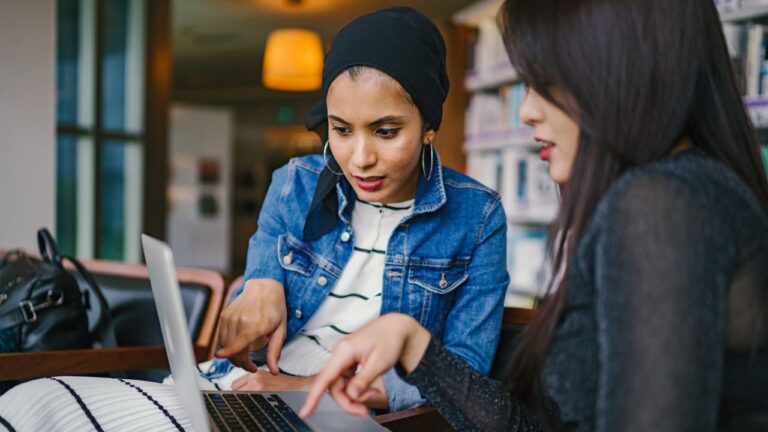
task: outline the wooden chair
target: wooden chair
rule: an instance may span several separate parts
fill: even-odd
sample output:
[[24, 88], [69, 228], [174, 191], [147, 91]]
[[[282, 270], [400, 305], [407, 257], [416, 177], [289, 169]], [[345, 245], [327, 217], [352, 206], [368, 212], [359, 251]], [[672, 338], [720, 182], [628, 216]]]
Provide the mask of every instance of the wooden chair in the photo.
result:
[[[158, 326], [148, 336], [149, 344], [141, 343], [143, 335], [133, 330], [136, 325], [151, 326], [157, 322], [146, 266], [96, 260], [82, 260], [83, 265], [95, 276], [110, 305], [119, 348], [87, 349], [0, 354], [0, 380], [24, 380], [47, 376], [62, 375], [85, 375], [119, 371], [134, 371], [158, 368], [167, 369], [168, 363]], [[194, 340], [196, 358], [201, 362], [212, 357], [214, 339], [224, 292], [224, 281], [221, 275], [213, 271], [187, 268], [178, 268], [177, 273]], [[99, 312], [93, 309], [91, 313], [95, 315]]]

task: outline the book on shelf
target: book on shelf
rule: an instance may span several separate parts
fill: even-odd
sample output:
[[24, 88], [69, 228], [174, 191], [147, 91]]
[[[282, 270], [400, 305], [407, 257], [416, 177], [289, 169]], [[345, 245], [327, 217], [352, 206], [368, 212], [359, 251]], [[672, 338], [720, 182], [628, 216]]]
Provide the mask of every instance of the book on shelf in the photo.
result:
[[752, 122], [756, 128], [765, 128], [768, 124], [768, 97], [758, 97], [756, 98], [747, 98], [745, 101], [746, 106]]
[[768, 124], [768, 34], [768, 26], [749, 21], [741, 23], [730, 22], [723, 25], [723, 29], [736, 78], [737, 83], [742, 93], [745, 97], [745, 105], [756, 128], [765, 128]]
[[713, 0], [720, 14], [729, 14], [745, 10], [753, 9], [761, 7], [768, 6], [768, 0]]
[[498, 95], [483, 93], [476, 93], [471, 97], [465, 116], [465, 134], [470, 137], [484, 133], [504, 130], [507, 122], [504, 115], [504, 106], [503, 99]]
[[765, 35], [765, 26], [758, 24], [749, 25], [747, 32], [746, 68], [745, 72], [746, 76], [746, 82], [745, 95], [749, 97], [756, 97], [762, 95], [764, 91], [768, 90], [768, 87], [763, 88], [762, 81], [762, 76], [766, 74], [764, 73], [765, 59], [765, 44], [766, 40]]
[[768, 174], [768, 144], [764, 144], [761, 146], [762, 150], [762, 154], [764, 163], [764, 167], [766, 168], [766, 174]]
[[731, 3], [736, 3], [736, 8], [739, 9], [752, 8], [760, 6], [768, 6], [768, 0], [736, 0], [738, 1], [731, 0]]
[[514, 210], [517, 205], [517, 198], [522, 191], [524, 194], [525, 185], [521, 185], [521, 181], [525, 182], [525, 175], [521, 179], [520, 172], [520, 162], [527, 157], [527, 153], [521, 149], [509, 149], [501, 152], [502, 177], [499, 192], [502, 198], [502, 203], [506, 213], [509, 217], [510, 212]]
[[491, 82], [491, 87], [506, 80], [513, 80], [515, 75], [506, 52], [502, 37], [494, 16], [490, 16], [479, 21], [477, 30], [472, 31], [467, 41], [467, 87], [474, 87], [476, 83]]
[[538, 155], [529, 152], [521, 148], [507, 148], [509, 149], [471, 152], [467, 158], [467, 174], [492, 189], [500, 193], [505, 212], [511, 221], [515, 221], [545, 225], [550, 223], [558, 205], [557, 190], [556, 186], [549, 176], [547, 163], [539, 159]]
[[474, 71], [476, 68], [475, 62], [476, 56], [476, 52], [478, 41], [478, 29], [473, 29], [467, 33], [466, 44], [465, 71]]
[[499, 155], [500, 151], [486, 151], [482, 152], [473, 152], [467, 156], [467, 175], [468, 175], [484, 185], [494, 190], [499, 191], [502, 183], [501, 175], [502, 171], [501, 162]]
[[521, 121], [519, 114], [525, 95], [525, 87], [520, 83], [501, 85], [495, 92], [480, 92], [473, 94], [465, 114], [465, 134], [471, 139], [477, 136], [494, 132], [508, 131], [525, 127]]
[[718, 10], [721, 14], [734, 12], [734, 11], [738, 10], [739, 6], [739, 0], [714, 0], [716, 6]]
[[545, 262], [547, 230], [545, 227], [529, 226], [520, 226], [509, 227], [507, 238], [507, 267], [510, 277], [510, 285], [508, 291], [518, 294], [523, 294], [535, 297], [543, 295], [542, 289], [543, 283], [542, 270]]
[[729, 53], [736, 75], [737, 82], [743, 94], [750, 98], [768, 94], [768, 83], [764, 82], [768, 79], [768, 68], [766, 68], [766, 45], [768, 41], [766, 34], [767, 27], [761, 24], [749, 23], [724, 23], [723, 31]]
[[556, 185], [549, 175], [549, 164], [543, 161], [538, 154], [529, 154], [526, 160], [528, 166], [527, 177], [528, 197], [528, 202], [537, 207], [556, 207], [558, 202]]
[[478, 29], [478, 34], [477, 45], [475, 48], [475, 67], [479, 75], [492, 74], [500, 68], [509, 67], [509, 61], [501, 34], [495, 17], [488, 17], [480, 22]]

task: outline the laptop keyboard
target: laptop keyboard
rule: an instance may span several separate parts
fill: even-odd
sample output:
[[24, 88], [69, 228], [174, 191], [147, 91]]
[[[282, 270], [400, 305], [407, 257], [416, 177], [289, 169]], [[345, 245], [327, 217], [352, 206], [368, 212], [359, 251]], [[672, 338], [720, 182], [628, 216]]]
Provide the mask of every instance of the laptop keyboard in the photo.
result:
[[221, 431], [265, 431], [272, 432], [295, 431], [302, 432], [311, 430], [305, 422], [276, 394], [271, 394], [266, 397], [262, 394], [246, 393], [204, 393], [205, 404], [212, 420]]

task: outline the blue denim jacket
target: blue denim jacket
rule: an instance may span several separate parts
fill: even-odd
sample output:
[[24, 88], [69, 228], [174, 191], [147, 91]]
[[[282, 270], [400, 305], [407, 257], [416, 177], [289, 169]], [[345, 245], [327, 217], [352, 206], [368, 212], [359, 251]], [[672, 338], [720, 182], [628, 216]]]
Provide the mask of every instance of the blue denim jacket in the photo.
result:
[[[471, 367], [485, 374], [490, 368], [499, 338], [505, 292], [509, 282], [506, 267], [506, 219], [498, 194], [456, 171], [442, 167], [437, 157], [433, 174], [428, 181], [422, 177], [418, 186], [412, 215], [405, 218], [392, 234], [388, 246], [383, 277], [381, 314], [400, 312], [412, 316], [453, 352], [464, 358]], [[327, 296], [340, 276], [353, 251], [354, 237], [350, 222], [355, 195], [350, 185], [344, 180], [338, 183], [339, 219], [334, 229], [311, 243], [303, 241], [304, 218], [311, 202], [324, 161], [320, 155], [293, 158], [288, 164], [275, 171], [260, 214], [257, 231], [250, 240], [244, 279], [269, 278], [280, 282], [285, 288], [288, 317], [288, 341], [306, 324]], [[396, 411], [425, 403], [418, 390], [402, 381], [393, 370], [383, 376], [390, 409]], [[331, 283], [317, 283], [321, 276]]]

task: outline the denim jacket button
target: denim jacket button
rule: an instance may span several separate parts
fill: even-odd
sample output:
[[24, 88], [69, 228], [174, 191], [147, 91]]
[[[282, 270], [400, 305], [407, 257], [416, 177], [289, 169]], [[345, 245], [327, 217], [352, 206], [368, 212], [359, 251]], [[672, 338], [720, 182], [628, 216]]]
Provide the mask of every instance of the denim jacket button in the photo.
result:
[[324, 276], [320, 276], [317, 280], [317, 282], [320, 286], [324, 286], [327, 284], [327, 280]]
[[289, 254], [283, 257], [283, 264], [287, 266], [291, 264], [292, 262], [292, 257], [290, 253]]
[[448, 283], [446, 279], [446, 273], [442, 271], [441, 278], [438, 284], [440, 288], [446, 288], [448, 285]]
[[351, 236], [350, 233], [345, 231], [341, 234], [340, 239], [343, 242], [348, 242]]
[[300, 309], [296, 309], [298, 310], [295, 310], [295, 316], [297, 319], [301, 319], [303, 314], [301, 310]]

